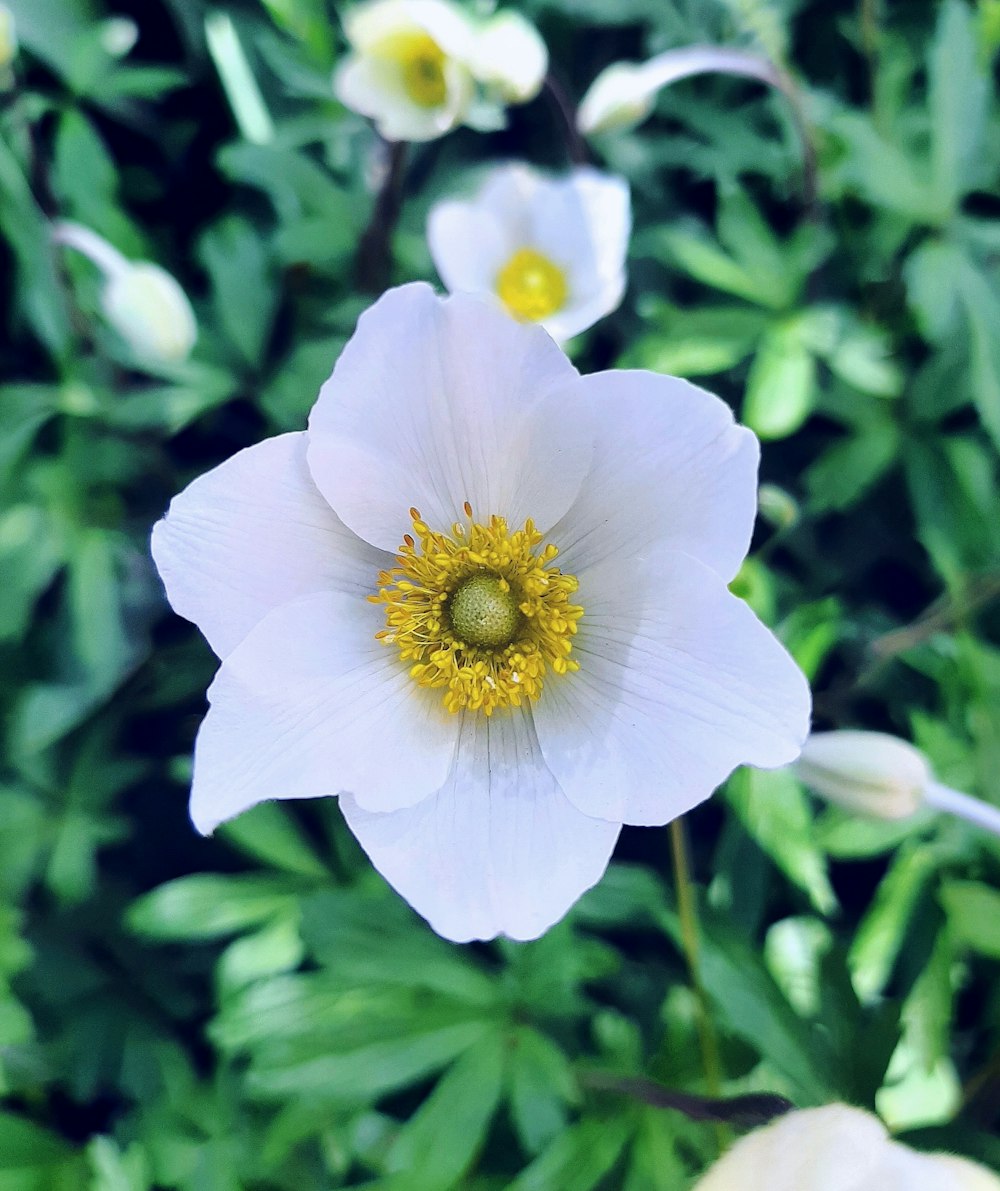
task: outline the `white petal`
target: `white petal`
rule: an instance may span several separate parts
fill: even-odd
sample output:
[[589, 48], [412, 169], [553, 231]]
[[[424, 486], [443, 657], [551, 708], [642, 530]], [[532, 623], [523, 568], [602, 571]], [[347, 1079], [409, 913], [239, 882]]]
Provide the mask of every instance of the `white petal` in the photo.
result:
[[533, 712], [544, 758], [569, 798], [585, 813], [634, 824], [664, 824], [702, 801], [741, 763], [770, 769], [795, 760], [808, 729], [810, 698], [807, 682], [783, 647], [744, 603], [729, 593], [719, 576], [692, 558], [664, 553], [650, 557], [640, 569], [625, 577], [614, 560], [580, 574], [578, 601], [585, 609], [573, 650], [581, 670], [549, 681]]
[[756, 509], [756, 478], [760, 446], [752, 432], [735, 424], [729, 407], [711, 394], [683, 380], [644, 371], [608, 371], [581, 378], [571, 386], [572, 398], [581, 410], [592, 409], [596, 444], [593, 466], [573, 507], [550, 535], [560, 549], [560, 568], [575, 575], [603, 560], [614, 557], [631, 567], [653, 547], [679, 550], [703, 561], [728, 581], [736, 574], [749, 546]]
[[530, 517], [543, 532], [560, 518], [576, 496], [593, 454], [593, 434], [585, 412], [577, 417], [565, 390], [556, 403], [548, 395], [578, 374], [543, 329], [518, 324], [484, 300], [460, 294], [441, 301], [428, 286], [419, 283], [388, 291], [361, 319], [310, 415], [308, 463], [315, 482], [345, 523], [372, 544], [394, 551], [409, 528], [408, 508], [415, 505], [431, 528], [445, 531], [464, 517], [463, 504], [469, 500], [477, 520], [500, 514], [514, 524]]
[[373, 638], [384, 622], [381, 610], [359, 597], [328, 593], [303, 597], [271, 612], [224, 661], [207, 695], [211, 705], [197, 738], [191, 805], [192, 820], [203, 833], [259, 802], [269, 799], [320, 797], [349, 791], [366, 807], [385, 810], [411, 805], [440, 787], [449, 773], [458, 731], [457, 720], [445, 711], [439, 694], [416, 687], [395, 651]]
[[557, 342], [562, 343], [590, 327], [620, 305], [627, 283], [624, 271], [596, 285], [581, 298], [572, 301], [555, 314], [541, 321], [545, 328]]
[[449, 292], [487, 293], [493, 291], [497, 274], [518, 245], [510, 243], [510, 237], [491, 214], [474, 204], [456, 200], [447, 200], [435, 204], [430, 210], [427, 226], [428, 247], [437, 271]]
[[306, 433], [291, 433], [268, 439], [239, 453], [196, 480], [174, 498], [164, 519], [153, 528], [152, 552], [174, 611], [197, 624], [219, 657], [227, 655], [268, 612], [283, 603], [309, 593], [328, 590], [362, 595], [374, 591], [377, 572], [393, 564], [392, 558], [361, 540], [339, 521], [312, 482], [305, 460]]
[[530, 242], [531, 232], [530, 210], [544, 179], [543, 174], [524, 163], [518, 162], [508, 162], [495, 167], [490, 171], [475, 198], [475, 204], [493, 216], [499, 225], [506, 228], [511, 238], [512, 249], [524, 246]]
[[647, 62], [640, 68], [643, 80], [651, 93], [682, 79], [704, 73], [723, 73], [757, 79], [776, 87], [783, 87], [783, 81], [774, 64], [759, 54], [733, 47], [707, 45], [686, 47], [665, 51]]
[[522, 709], [489, 717], [464, 713], [455, 765], [444, 788], [413, 808], [388, 814], [368, 814], [350, 797], [340, 799], [345, 818], [377, 869], [438, 933], [457, 942], [492, 938], [500, 933], [515, 939], [535, 939], [565, 914], [576, 899], [602, 877], [619, 832], [619, 826], [584, 816], [567, 801], [541, 759], [529, 713]]
[[525, 102], [537, 95], [542, 85], [548, 65], [548, 53], [544, 42], [538, 32], [523, 16], [512, 9], [507, 9], [490, 18], [475, 32], [471, 63], [474, 74], [484, 84], [497, 87], [503, 97], [510, 102]]
[[464, 58], [470, 54], [472, 47], [472, 27], [460, 6], [442, 0], [377, 0], [369, 3], [361, 3], [347, 10], [344, 17], [345, 34], [353, 47], [364, 52], [375, 50], [389, 38], [416, 30], [425, 32], [449, 55]]
[[597, 281], [621, 273], [625, 261], [631, 228], [630, 190], [624, 179], [589, 167], [579, 167], [563, 178], [543, 179], [532, 207], [533, 242], [542, 252], [571, 269], [582, 261]]

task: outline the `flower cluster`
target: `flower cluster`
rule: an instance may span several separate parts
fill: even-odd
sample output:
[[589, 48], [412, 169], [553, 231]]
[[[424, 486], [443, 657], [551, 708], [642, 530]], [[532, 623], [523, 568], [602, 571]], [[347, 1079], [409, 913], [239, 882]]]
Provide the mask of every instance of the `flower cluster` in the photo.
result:
[[623, 823], [663, 824], [705, 799], [736, 765], [779, 766], [794, 759], [807, 730], [810, 699], [805, 680], [782, 646], [727, 587], [748, 549], [755, 510], [757, 443], [717, 398], [680, 380], [641, 371], [580, 376], [542, 328], [520, 324], [494, 305], [464, 294], [441, 301], [425, 284], [389, 291], [362, 318], [311, 413], [308, 431], [264, 441], [202, 477], [176, 498], [153, 534], [154, 555], [175, 610], [197, 622], [222, 660], [195, 753], [191, 815], [204, 832], [263, 799], [338, 795], [346, 820], [378, 869], [441, 934], [456, 940], [540, 935], [603, 872]]

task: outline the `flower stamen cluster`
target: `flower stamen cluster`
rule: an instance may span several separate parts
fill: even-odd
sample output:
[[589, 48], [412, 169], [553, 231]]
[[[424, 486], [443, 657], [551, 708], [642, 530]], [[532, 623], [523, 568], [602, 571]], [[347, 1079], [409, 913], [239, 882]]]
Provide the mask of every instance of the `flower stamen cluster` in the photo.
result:
[[519, 707], [524, 699], [538, 701], [548, 668], [560, 675], [578, 670], [580, 664], [571, 657], [572, 639], [585, 609], [569, 601], [579, 582], [552, 565], [559, 549], [550, 543], [539, 548], [544, 538], [529, 518], [521, 529], [511, 532], [505, 519], [494, 514], [486, 525], [474, 521], [471, 505], [465, 503], [469, 524], [453, 523], [450, 536], [430, 529], [415, 508], [410, 510], [415, 536], [407, 533], [397, 555], [398, 566], [378, 575], [379, 592], [368, 599], [386, 606], [386, 628], [375, 637], [398, 648], [401, 659], [411, 662], [410, 675], [420, 686], [444, 690], [444, 705], [453, 713], [467, 708], [490, 716], [497, 708]]

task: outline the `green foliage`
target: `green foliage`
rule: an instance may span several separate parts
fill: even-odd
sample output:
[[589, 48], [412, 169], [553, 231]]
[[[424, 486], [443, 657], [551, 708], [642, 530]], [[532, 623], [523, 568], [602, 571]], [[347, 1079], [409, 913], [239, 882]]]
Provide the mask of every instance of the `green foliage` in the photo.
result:
[[[12, 0], [23, 50], [0, 102], [0, 559], [0, 1191], [323, 1191], [334, 1186], [413, 1191], [680, 1191], [718, 1152], [716, 1127], [609, 1089], [607, 1076], [642, 1075], [678, 1092], [710, 1092], [663, 833], [626, 831], [617, 862], [565, 921], [538, 942], [457, 948], [438, 940], [372, 872], [331, 804], [263, 804], [202, 842], [185, 820], [191, 749], [214, 661], [195, 631], [169, 614], [148, 556], [148, 529], [193, 475], [265, 435], [299, 427], [368, 298], [352, 286], [354, 252], [370, 215], [377, 162], [371, 129], [333, 100], [328, 78], [344, 43], [330, 6], [317, 0], [151, 0], [123, 5], [140, 27], [131, 53], [109, 50], [103, 0]], [[778, 631], [815, 686], [817, 724], [871, 726], [914, 738], [944, 781], [996, 803], [1000, 765], [1000, 282], [1000, 135], [993, 78], [1000, 26], [994, 1], [879, 6], [757, 0], [533, 0], [522, 7], [544, 33], [558, 74], [577, 97], [607, 61], [710, 40], [765, 48], [799, 86], [801, 129], [782, 98], [744, 80], [697, 77], [664, 92], [647, 124], [594, 144], [599, 163], [628, 176], [636, 215], [625, 304], [572, 346], [579, 367], [640, 366], [695, 378], [722, 395], [763, 440], [765, 492], [755, 549], [734, 587]], [[841, 1098], [880, 1109], [897, 1129], [938, 1127], [919, 1139], [996, 1163], [1000, 846], [972, 828], [925, 813], [905, 823], [876, 823], [814, 804], [789, 773], [741, 773], [688, 823], [700, 912], [700, 980], [719, 1047], [723, 1093], [776, 1092], [803, 1106]], [[52, 218], [84, 222], [130, 257], [156, 260], [177, 277], [195, 305], [200, 337], [191, 360], [141, 371], [101, 315], [95, 269], [51, 244]], [[432, 277], [422, 232], [429, 202], [466, 186], [468, 169], [513, 154], [563, 165], [558, 119], [542, 97], [492, 136], [464, 131], [413, 151], [393, 280]], [[265, 134], [248, 139], [227, 56], [205, 39], [208, 15], [228, 17], [266, 111]]]

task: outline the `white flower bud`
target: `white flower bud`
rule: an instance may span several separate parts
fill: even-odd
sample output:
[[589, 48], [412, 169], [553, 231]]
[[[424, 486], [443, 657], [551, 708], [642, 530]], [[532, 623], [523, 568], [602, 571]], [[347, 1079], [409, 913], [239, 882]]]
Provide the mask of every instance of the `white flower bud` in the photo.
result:
[[924, 804], [927, 788], [933, 779], [928, 762], [922, 753], [912, 745], [888, 734], [858, 730], [840, 730], [810, 735], [794, 768], [800, 779], [820, 795], [847, 808], [888, 820], [902, 819], [914, 814]]
[[127, 342], [138, 359], [171, 363], [182, 361], [189, 355], [197, 336], [197, 327], [190, 303], [177, 281], [158, 265], [148, 262], [137, 262], [109, 279], [102, 294], [101, 305], [107, 320]]
[[161, 267], [151, 262], [131, 262], [91, 229], [68, 221], [62, 221], [52, 226], [53, 241], [75, 248], [93, 262], [104, 274], [105, 284], [101, 297], [101, 308], [106, 319], [129, 345], [138, 361], [149, 363], [176, 363], [188, 357], [197, 337], [197, 326], [191, 304], [177, 281]]
[[642, 64], [620, 62], [610, 65], [597, 77], [581, 101], [577, 118], [578, 130], [585, 135], [622, 128], [638, 123], [650, 113], [657, 93], [663, 87], [696, 74], [718, 72], [758, 79], [782, 90], [787, 84], [771, 62], [757, 54], [735, 48], [707, 46], [692, 46], [667, 51]]
[[111, 17], [102, 22], [100, 29], [100, 39], [102, 47], [111, 57], [122, 58], [129, 54], [134, 47], [139, 37], [139, 30], [137, 24], [132, 19], [125, 17]]
[[739, 1140], [696, 1185], [693, 1191], [745, 1191], [749, 1188], [765, 1188], [769, 1191], [1000, 1191], [1000, 1178], [974, 1162], [947, 1155], [920, 1153], [890, 1139], [883, 1123], [870, 1113], [842, 1104], [793, 1112]]
[[4, 71], [11, 65], [18, 51], [18, 41], [13, 13], [6, 4], [0, 3], [0, 71]]

